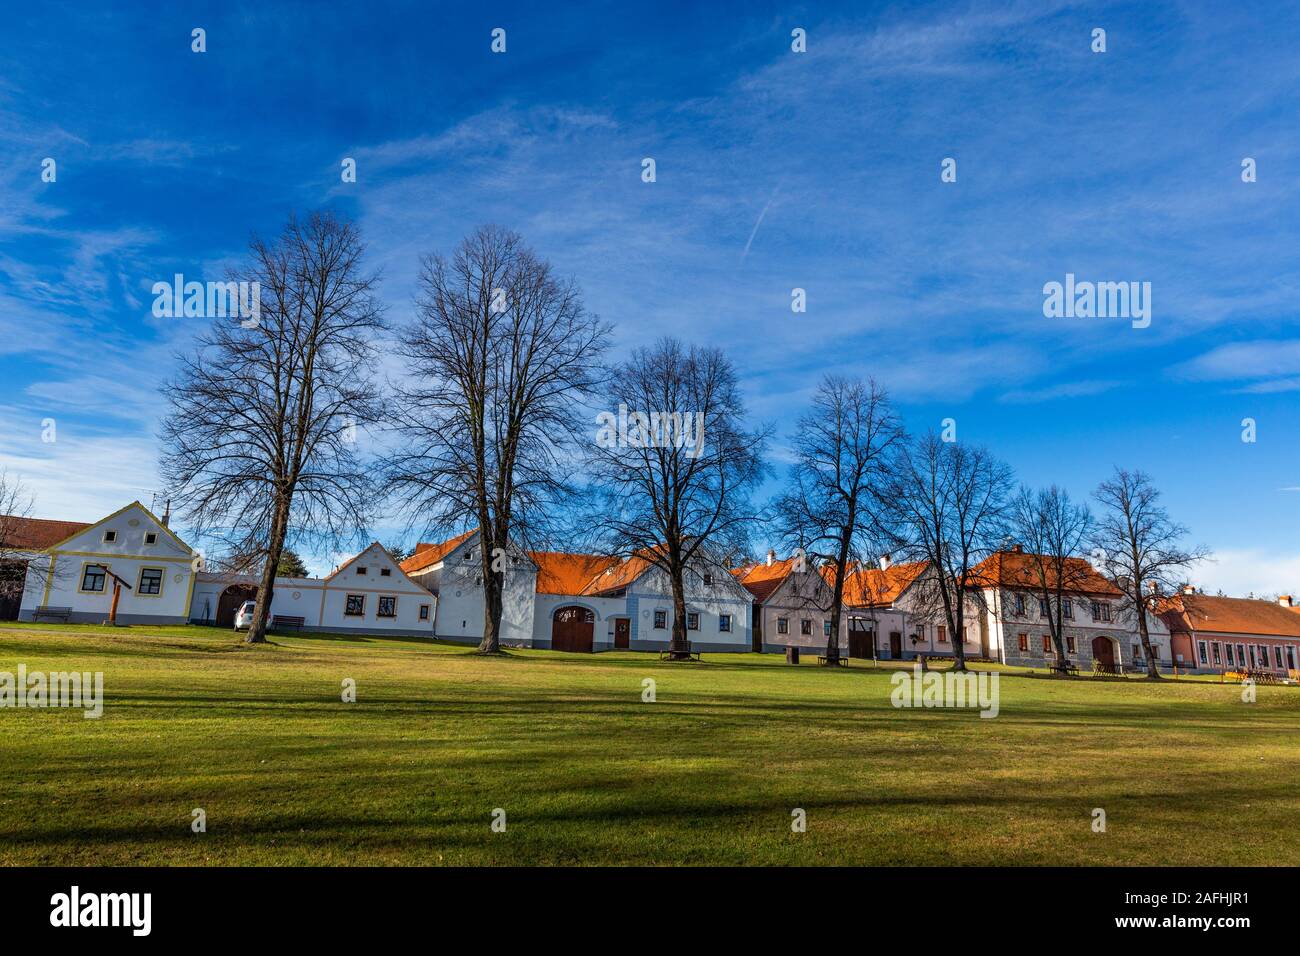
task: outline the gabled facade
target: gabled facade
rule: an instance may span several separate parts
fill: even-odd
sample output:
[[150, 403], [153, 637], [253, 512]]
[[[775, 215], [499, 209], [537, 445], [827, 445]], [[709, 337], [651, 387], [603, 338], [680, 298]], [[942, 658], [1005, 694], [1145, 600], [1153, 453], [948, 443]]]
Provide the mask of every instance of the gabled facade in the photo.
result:
[[[406, 574], [382, 546], [376, 541], [324, 578], [276, 577], [270, 617], [302, 618], [302, 630], [341, 633], [365, 633], [433, 637], [434, 596]], [[200, 572], [197, 577], [191, 620], [195, 623], [230, 626], [239, 604], [255, 598], [258, 582], [255, 576]]]
[[1208, 596], [1189, 588], [1165, 602], [1163, 617], [1170, 631], [1173, 653], [1190, 666], [1209, 671], [1264, 671], [1300, 679], [1300, 609], [1295, 606], [1290, 595], [1282, 595], [1276, 603], [1262, 600]]
[[[764, 560], [732, 570], [733, 575], [751, 594], [752, 649], [757, 652], [783, 653], [787, 647], [797, 647], [808, 652], [825, 651], [829, 641], [833, 592], [822, 575], [802, 558], [777, 559], [774, 551], [769, 551]], [[848, 614], [842, 614], [837, 645], [842, 656], [848, 656]]]
[[[927, 561], [895, 563], [886, 555], [877, 568], [857, 567], [852, 569], [845, 580], [843, 599], [848, 618], [849, 656], [885, 660], [911, 660], [923, 655], [929, 657], [955, 656], [947, 623], [936, 619], [934, 611], [925, 595], [933, 569]], [[970, 658], [982, 656], [975, 614], [968, 608], [964, 652]]]
[[[980, 616], [981, 639], [987, 643], [988, 656], [1007, 664], [1032, 667], [1050, 667], [1057, 658], [1038, 572], [1039, 558], [1017, 547], [992, 555], [972, 570], [973, 583], [981, 587], [984, 598]], [[1137, 621], [1124, 608], [1123, 592], [1082, 558], [1069, 558], [1065, 564], [1063, 595], [1063, 635], [1069, 662], [1082, 669], [1093, 670], [1095, 660], [1103, 670], [1122, 671], [1145, 667]], [[1171, 667], [1175, 661], [1170, 655], [1169, 630], [1159, 615], [1147, 614], [1148, 631], [1158, 666]], [[1056, 583], [1049, 577], [1049, 588], [1055, 591]]]
[[108, 619], [117, 581], [126, 582], [119, 589], [116, 622], [123, 624], [184, 624], [188, 619], [198, 555], [137, 500], [99, 521], [79, 528], [65, 538], [30, 555], [18, 620], [33, 621], [39, 608], [67, 609], [67, 621], [81, 623], [102, 623]]

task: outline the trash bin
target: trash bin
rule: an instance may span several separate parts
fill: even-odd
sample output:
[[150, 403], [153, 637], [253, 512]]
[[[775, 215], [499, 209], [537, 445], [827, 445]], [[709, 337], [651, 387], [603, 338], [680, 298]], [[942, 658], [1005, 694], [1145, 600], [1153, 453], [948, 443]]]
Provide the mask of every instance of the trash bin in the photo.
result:
[[799, 664], [799, 648], [796, 646], [787, 646], [785, 651], [786, 657], [787, 664]]

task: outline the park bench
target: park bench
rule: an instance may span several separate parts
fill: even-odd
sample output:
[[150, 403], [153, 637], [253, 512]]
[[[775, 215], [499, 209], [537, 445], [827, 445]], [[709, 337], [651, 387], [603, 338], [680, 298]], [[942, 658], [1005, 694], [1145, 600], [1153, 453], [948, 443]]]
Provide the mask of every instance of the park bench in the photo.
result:
[[825, 666], [832, 662], [834, 666], [847, 666], [847, 658], [843, 656], [839, 656], [832, 658], [823, 655], [817, 657], [818, 665]]
[[44, 619], [61, 621], [65, 623], [69, 621], [72, 610], [70, 607], [63, 607], [41, 606], [36, 608], [33, 617], [33, 621], [40, 621]]
[[[687, 640], [685, 652], [693, 661], [701, 661], [701, 653], [692, 649], [691, 643]], [[673, 652], [671, 648], [660, 651], [659, 656], [659, 660], [663, 661], [668, 659], [672, 656]]]
[[305, 618], [300, 616], [274, 615], [270, 624], [272, 629], [277, 630], [284, 628], [293, 628], [300, 631], [305, 622]]

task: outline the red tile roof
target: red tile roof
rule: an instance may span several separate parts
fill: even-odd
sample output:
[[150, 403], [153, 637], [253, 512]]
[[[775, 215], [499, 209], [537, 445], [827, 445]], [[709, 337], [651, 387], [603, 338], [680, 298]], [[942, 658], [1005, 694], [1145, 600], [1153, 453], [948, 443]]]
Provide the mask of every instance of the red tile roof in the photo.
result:
[[1172, 631], [1192, 631], [1246, 634], [1292, 638], [1300, 637], [1300, 615], [1295, 614], [1295, 609], [1286, 607], [1272, 601], [1212, 596], [1197, 593], [1176, 595], [1169, 599], [1163, 616]]
[[[971, 570], [973, 583], [981, 587], [995, 586], [1032, 589], [1042, 588], [1039, 572], [1039, 555], [1018, 551], [1000, 551], [987, 558]], [[1064, 592], [1093, 595], [1121, 596], [1122, 592], [1084, 558], [1066, 558], [1064, 562], [1065, 572]], [[1044, 569], [1048, 588], [1054, 589], [1057, 584], [1053, 558], [1044, 558]]]
[[606, 593], [624, 588], [632, 584], [654, 565], [650, 560], [638, 553], [624, 561], [610, 565], [599, 574], [580, 592], [587, 595], [594, 595]]
[[568, 595], [586, 594], [585, 589], [596, 577], [619, 563], [617, 558], [599, 555], [557, 552], [528, 552], [531, 558], [539, 568], [536, 584], [536, 593]]
[[0, 546], [15, 550], [42, 550], [60, 542], [91, 526], [89, 523], [11, 516], [0, 516]]
[[[889, 606], [900, 597], [929, 565], [928, 561], [892, 564], [887, 570], [857, 567], [851, 568], [845, 580], [843, 595], [843, 604], [853, 607]], [[835, 577], [834, 566], [825, 566], [822, 572], [828, 583], [833, 586]]]
[[794, 570], [796, 559], [792, 557], [782, 560], [774, 560], [770, 566], [764, 560], [740, 568], [732, 569], [730, 573], [760, 602], [765, 601], [786, 579]]
[[423, 570], [442, 561], [445, 556], [474, 534], [476, 530], [472, 530], [439, 543], [417, 543], [415, 553], [400, 564], [401, 569], [408, 574]]

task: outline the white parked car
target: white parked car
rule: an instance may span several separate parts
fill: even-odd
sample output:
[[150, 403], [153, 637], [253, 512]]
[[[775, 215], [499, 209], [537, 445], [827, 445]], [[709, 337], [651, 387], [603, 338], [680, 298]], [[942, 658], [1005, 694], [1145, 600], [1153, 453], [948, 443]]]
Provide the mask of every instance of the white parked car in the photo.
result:
[[234, 629], [238, 630], [247, 629], [251, 626], [255, 607], [255, 601], [250, 600], [243, 603], [240, 607], [235, 616], [234, 623]]

